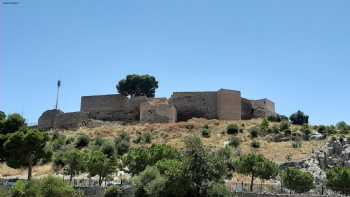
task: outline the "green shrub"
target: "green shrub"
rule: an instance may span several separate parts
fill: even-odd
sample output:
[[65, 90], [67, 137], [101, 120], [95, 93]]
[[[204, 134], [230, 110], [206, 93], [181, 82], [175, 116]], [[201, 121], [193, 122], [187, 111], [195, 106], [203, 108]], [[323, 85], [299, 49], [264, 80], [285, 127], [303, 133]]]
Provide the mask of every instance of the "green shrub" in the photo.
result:
[[337, 168], [330, 169], [327, 173], [327, 186], [331, 188], [332, 190], [343, 193], [344, 194], [350, 194], [350, 168], [341, 168], [337, 167]]
[[289, 168], [284, 172], [283, 172], [281, 176], [283, 185], [289, 189], [294, 191], [298, 193], [303, 193], [308, 191], [314, 188], [314, 178], [311, 173], [302, 171], [298, 169], [294, 168]]
[[260, 148], [260, 142], [255, 140], [253, 142], [252, 140], [251, 147], [256, 148]]
[[142, 142], [145, 144], [150, 144], [152, 140], [152, 134], [148, 132], [144, 133], [143, 132], [142, 138]]
[[75, 144], [76, 148], [82, 148], [88, 146], [88, 145], [90, 141], [90, 140], [89, 136], [88, 136], [84, 134], [80, 134], [77, 138]]
[[293, 141], [292, 143], [292, 147], [295, 148], [301, 148], [302, 146], [302, 141], [298, 140], [297, 141]]
[[231, 136], [233, 137], [230, 137], [229, 141], [229, 145], [234, 147], [238, 147], [239, 146], [241, 142], [239, 138], [235, 136]]
[[9, 115], [8, 115], [5, 120], [2, 121], [2, 129], [1, 133], [3, 134], [12, 133], [17, 131], [21, 129], [20, 128], [26, 127], [25, 119], [19, 114], [18, 113], [14, 113]]
[[292, 124], [299, 125], [308, 124], [309, 118], [309, 116], [300, 111], [297, 111], [297, 112], [291, 115], [289, 119], [291, 120]]
[[251, 138], [255, 138], [258, 137], [259, 129], [256, 127], [254, 127], [250, 129], [250, 136]]
[[286, 130], [290, 128], [290, 124], [289, 121], [285, 120], [283, 121], [281, 121], [280, 124], [280, 131], [284, 132], [282, 131]]
[[210, 137], [210, 130], [207, 128], [203, 128], [202, 131], [202, 136], [208, 138]]
[[238, 134], [239, 130], [239, 128], [237, 124], [229, 124], [226, 129], [227, 134], [233, 135], [232, 134], [234, 135]]
[[67, 139], [66, 137], [65, 144], [67, 145], [72, 144], [74, 142], [74, 138], [72, 137], [68, 137]]
[[303, 134], [304, 141], [305, 140], [309, 140], [312, 133], [312, 131], [308, 125], [303, 125], [301, 129], [301, 131]]
[[114, 146], [112, 142], [108, 141], [104, 143], [103, 144], [101, 150], [102, 152], [110, 158], [112, 158], [114, 156], [115, 152]]
[[39, 184], [40, 184], [40, 192], [41, 196], [46, 197], [72, 197], [76, 195], [77, 193], [71, 185], [63, 181], [62, 179], [51, 176], [50, 176], [42, 179]]
[[228, 189], [226, 185], [222, 183], [214, 183], [208, 190], [208, 196], [211, 197], [230, 197], [232, 196], [230, 191]]
[[130, 139], [129, 135], [125, 132], [123, 132], [118, 136], [120, 137], [115, 138], [114, 142], [115, 144], [115, 150], [118, 155], [122, 155], [128, 152], [130, 147]]
[[349, 126], [346, 122], [342, 121], [336, 124], [336, 128], [342, 133], [346, 133], [345, 134], [349, 132], [350, 130], [350, 124]]
[[104, 140], [100, 137], [97, 137], [94, 142], [95, 145], [98, 146], [102, 146], [104, 144]]
[[122, 191], [120, 187], [118, 186], [114, 186], [109, 188], [105, 191], [104, 196], [105, 197], [122, 197]]
[[260, 125], [260, 129], [263, 131], [267, 131], [269, 128], [269, 121], [265, 118], [264, 118]]

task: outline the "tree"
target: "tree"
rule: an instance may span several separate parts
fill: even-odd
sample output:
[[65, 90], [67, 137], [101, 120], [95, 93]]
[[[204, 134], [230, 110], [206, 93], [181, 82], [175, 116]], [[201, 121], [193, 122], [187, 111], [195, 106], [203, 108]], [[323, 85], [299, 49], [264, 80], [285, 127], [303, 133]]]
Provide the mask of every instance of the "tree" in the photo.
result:
[[20, 114], [14, 113], [9, 115], [8, 115], [6, 119], [4, 120], [2, 120], [2, 127], [1, 125], [2, 132], [3, 134], [12, 133], [17, 131], [21, 128], [25, 127], [26, 125], [25, 120]]
[[46, 144], [48, 140], [48, 135], [39, 131], [39, 130], [27, 128], [20, 129], [20, 131], [10, 134], [5, 143], [4, 142], [5, 158], [6, 162], [9, 167], [15, 168], [28, 167], [28, 180], [30, 180], [32, 175], [32, 166], [36, 164], [39, 161], [46, 158], [50, 155], [46, 148]]
[[155, 91], [158, 87], [158, 81], [153, 76], [149, 75], [138, 75], [135, 74], [131, 75], [127, 75], [126, 79], [124, 79], [120, 80], [117, 86], [116, 86], [119, 93], [126, 96], [132, 96], [130, 97], [141, 96], [154, 97], [155, 95]]
[[68, 151], [63, 155], [63, 161], [65, 168], [66, 172], [70, 177], [70, 182], [71, 182], [74, 176], [85, 170], [86, 164], [86, 156], [83, 152], [76, 149], [72, 149]]
[[341, 168], [337, 167], [339, 168], [334, 168], [327, 172], [327, 186], [331, 188], [332, 190], [341, 192], [344, 194], [350, 194], [350, 168]]
[[340, 123], [339, 121], [336, 125], [337, 129], [342, 133], [347, 133], [350, 129], [350, 127], [346, 122], [342, 121]]
[[99, 179], [99, 185], [101, 185], [103, 181], [104, 181], [106, 177], [114, 172], [116, 168], [116, 166], [115, 162], [111, 159], [108, 158], [103, 152], [99, 151], [92, 151], [89, 156], [87, 164], [87, 169], [90, 175], [90, 176], [94, 176], [98, 175]]
[[4, 121], [6, 118], [6, 114], [2, 111], [0, 111], [0, 121]]
[[164, 176], [162, 176], [157, 168], [152, 166], [147, 166], [145, 170], [140, 173], [139, 175], [134, 177], [133, 180], [134, 183], [136, 188], [136, 197], [146, 197], [144, 196], [151, 197], [162, 197], [167, 180]]
[[308, 124], [309, 116], [305, 114], [301, 111], [300, 110], [290, 116], [290, 118], [289, 118], [293, 124], [298, 125]]
[[227, 171], [226, 164], [222, 157], [215, 153], [209, 154], [208, 152], [202, 143], [199, 137], [195, 136], [190, 136], [185, 139], [184, 164], [184, 173], [186, 177], [189, 182], [191, 189], [191, 196], [207, 196], [208, 189], [210, 184], [218, 181], [222, 179], [226, 175]]
[[50, 176], [43, 178], [39, 183], [40, 195], [38, 194], [35, 196], [50, 197], [72, 197], [77, 196], [76, 193], [77, 193], [74, 189], [70, 184], [68, 184], [61, 179], [56, 177]]
[[251, 181], [250, 190], [253, 191], [254, 179], [258, 177], [262, 179], [270, 179], [276, 177], [278, 173], [278, 165], [260, 155], [253, 154], [249, 154], [241, 157], [238, 159], [237, 164], [238, 172], [239, 172], [246, 175], [250, 175], [251, 177]]
[[155, 164], [155, 165], [161, 174], [161, 175], [165, 176], [167, 180], [164, 189], [163, 196], [166, 197], [184, 197], [188, 189], [188, 181], [185, 177], [184, 172], [184, 165], [182, 161], [181, 160], [171, 159], [164, 159], [159, 161]]
[[314, 188], [314, 178], [311, 173], [307, 172], [304, 172], [296, 168], [289, 168], [284, 172], [282, 173], [282, 177], [281, 175], [283, 185], [289, 189], [294, 191], [298, 193], [303, 193], [308, 191]]

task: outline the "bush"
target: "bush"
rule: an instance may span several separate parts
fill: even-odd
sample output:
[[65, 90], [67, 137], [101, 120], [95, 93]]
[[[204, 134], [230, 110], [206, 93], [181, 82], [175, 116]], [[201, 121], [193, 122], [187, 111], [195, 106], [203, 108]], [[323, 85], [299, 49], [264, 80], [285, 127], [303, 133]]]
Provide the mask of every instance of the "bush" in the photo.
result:
[[346, 122], [342, 121], [336, 124], [336, 128], [342, 133], [348, 133], [350, 129], [350, 124], [349, 126]]
[[252, 140], [251, 147], [256, 148], [260, 148], [260, 142], [255, 140], [253, 142]]
[[239, 130], [240, 130], [237, 124], [231, 124], [227, 126], [226, 130], [227, 134], [231, 134], [229, 135], [233, 134], [234, 135], [238, 134]]
[[208, 128], [203, 128], [202, 131], [202, 136], [208, 138], [210, 137], [210, 132]]
[[290, 127], [289, 121], [283, 120], [285, 121], [281, 121], [280, 126], [280, 131], [288, 130]]
[[267, 119], [268, 121], [273, 122], [280, 122], [284, 120], [288, 120], [288, 117], [283, 115], [275, 114], [277, 115], [268, 116]]
[[350, 168], [334, 168], [327, 172], [327, 186], [331, 188], [332, 190], [343, 193], [344, 194], [350, 194]]
[[143, 133], [142, 138], [142, 142], [145, 144], [150, 144], [152, 140], [152, 136], [151, 133], [147, 132], [148, 133]]
[[309, 126], [307, 125], [303, 125], [301, 129], [301, 131], [303, 134], [304, 141], [305, 140], [309, 140], [312, 132]]
[[294, 168], [289, 168], [284, 172], [283, 172], [281, 177], [282, 179], [282, 183], [283, 183], [285, 187], [298, 193], [303, 193], [308, 191], [314, 188], [314, 178], [311, 173], [307, 172], [304, 172], [298, 169]]
[[219, 183], [215, 183], [209, 188], [208, 192], [208, 196], [211, 197], [230, 197], [232, 196], [230, 191], [228, 189], [226, 185], [224, 184]]
[[51, 176], [43, 178], [39, 183], [40, 185], [40, 190], [41, 196], [46, 197], [72, 197], [76, 195], [77, 194], [73, 187], [69, 184], [63, 181], [62, 179]]
[[97, 146], [102, 146], [104, 143], [104, 141], [101, 137], [97, 137], [95, 140], [94, 144]]
[[241, 142], [239, 138], [235, 136], [231, 136], [233, 137], [230, 137], [229, 141], [229, 145], [234, 147], [238, 147], [239, 146]]
[[110, 158], [112, 158], [114, 156], [115, 152], [114, 146], [112, 142], [108, 141], [104, 143], [103, 144], [101, 150], [102, 152]]
[[295, 148], [301, 148], [302, 146], [302, 141], [298, 140], [299, 141], [293, 141], [292, 143], [292, 147]]
[[118, 186], [114, 186], [109, 188], [105, 191], [104, 196], [105, 197], [122, 197], [122, 191], [120, 187]]
[[122, 155], [128, 152], [130, 147], [130, 139], [129, 135], [125, 132], [123, 132], [118, 136], [120, 137], [115, 138], [115, 141], [114, 139], [116, 153], [119, 155]]
[[291, 115], [289, 119], [291, 120], [292, 124], [299, 125], [308, 124], [309, 118], [309, 116], [300, 111], [297, 111], [297, 112]]
[[16, 186], [10, 191], [12, 197], [38, 197], [73, 197], [78, 196], [78, 194], [71, 185], [63, 181], [62, 179], [51, 176], [48, 176], [39, 181], [34, 180], [27, 183], [26, 185], [24, 182], [20, 180], [16, 182]]
[[88, 145], [90, 141], [90, 140], [89, 136], [88, 136], [84, 134], [80, 134], [77, 138], [75, 144], [76, 148], [82, 148], [88, 146]]
[[265, 118], [264, 118], [260, 125], [260, 129], [263, 131], [267, 131], [269, 128], [269, 121]]
[[253, 127], [250, 131], [250, 136], [251, 138], [255, 138], [258, 137], [259, 129], [257, 127]]

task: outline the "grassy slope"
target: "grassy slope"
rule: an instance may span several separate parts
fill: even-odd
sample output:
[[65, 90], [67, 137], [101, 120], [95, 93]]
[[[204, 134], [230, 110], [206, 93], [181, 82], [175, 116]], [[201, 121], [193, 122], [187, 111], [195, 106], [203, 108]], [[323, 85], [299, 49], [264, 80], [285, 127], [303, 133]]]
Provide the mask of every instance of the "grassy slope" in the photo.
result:
[[[261, 154], [270, 159], [278, 163], [286, 162], [288, 153], [292, 156], [292, 160], [300, 160], [311, 156], [313, 151], [318, 149], [325, 144], [326, 140], [320, 141], [304, 141], [301, 148], [293, 148], [291, 141], [285, 142], [269, 142], [263, 137], [258, 137], [257, 139], [262, 146], [256, 150], [250, 146], [252, 140], [249, 136], [249, 128], [259, 125], [261, 121], [260, 119], [244, 121], [224, 121], [200, 119], [193, 119], [186, 122], [173, 123], [169, 124], [134, 124], [124, 125], [116, 123], [107, 123], [100, 127], [94, 128], [82, 128], [76, 131], [67, 130], [61, 132], [68, 137], [73, 137], [80, 133], [84, 133], [88, 135], [92, 138], [100, 137], [112, 140], [122, 132], [124, 131], [128, 132], [131, 137], [131, 140], [136, 139], [138, 133], [151, 132], [153, 137], [152, 143], [165, 143], [179, 149], [183, 148], [183, 138], [186, 136], [196, 134], [201, 135], [202, 128], [206, 125], [208, 125], [211, 132], [211, 138], [202, 138], [205, 145], [206, 145], [210, 148], [220, 148], [224, 146], [225, 141], [228, 141], [229, 136], [226, 132], [226, 128], [228, 124], [235, 123], [241, 126], [244, 125], [244, 132], [238, 135], [242, 142], [240, 146], [241, 151], [245, 154], [254, 151]], [[26, 170], [17, 170], [9, 168], [4, 164], [0, 164], [0, 177], [11, 176], [26, 176]], [[53, 173], [51, 164], [40, 166], [36, 166], [33, 171], [34, 176], [38, 176]], [[298, 130], [298, 127], [294, 126], [293, 125], [292, 130]], [[139, 146], [136, 144], [132, 144], [132, 146]]]

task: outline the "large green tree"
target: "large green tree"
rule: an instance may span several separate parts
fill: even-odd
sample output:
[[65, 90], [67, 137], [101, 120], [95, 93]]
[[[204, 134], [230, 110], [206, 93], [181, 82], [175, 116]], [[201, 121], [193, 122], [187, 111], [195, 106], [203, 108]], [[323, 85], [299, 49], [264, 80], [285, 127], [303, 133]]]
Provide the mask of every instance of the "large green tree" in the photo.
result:
[[332, 190], [341, 192], [345, 194], [350, 194], [350, 168], [341, 168], [337, 167], [339, 168], [334, 168], [327, 172], [327, 186], [331, 188]]
[[192, 196], [207, 196], [207, 194], [209, 187], [212, 183], [220, 181], [227, 173], [227, 167], [225, 162], [223, 158], [215, 154], [214, 153], [210, 154], [198, 136], [190, 136], [185, 138], [184, 167], [184, 173], [186, 177], [190, 184], [191, 191], [190, 192]]
[[99, 185], [103, 184], [102, 183], [105, 179], [106, 178], [114, 172], [116, 168], [116, 164], [114, 160], [111, 159], [101, 151], [92, 151], [89, 155], [88, 161], [87, 164], [87, 171], [89, 172], [90, 176], [96, 176], [96, 174], [99, 178]]
[[86, 167], [86, 165], [87, 157], [85, 153], [79, 150], [73, 148], [73, 149], [70, 150], [66, 152], [63, 155], [62, 154], [63, 158], [62, 160], [65, 167], [65, 173], [69, 175], [70, 177], [70, 182], [71, 182], [74, 176], [79, 174], [80, 173], [85, 171]]
[[153, 76], [149, 75], [139, 75], [133, 74], [131, 75], [127, 75], [126, 79], [124, 79], [120, 80], [117, 86], [116, 86], [119, 93], [126, 96], [133, 96], [131, 97], [137, 96], [141, 96], [154, 97], [155, 95], [155, 91], [158, 87], [158, 81]]
[[290, 119], [293, 124], [298, 125], [308, 124], [309, 120], [309, 116], [305, 114], [301, 111], [300, 110], [298, 111], [297, 112], [292, 114], [289, 119]]
[[314, 178], [311, 173], [302, 171], [296, 168], [288, 168], [287, 170], [283, 172], [281, 177], [282, 179], [282, 184], [289, 189], [290, 189], [298, 193], [303, 193], [308, 191], [314, 187]]
[[0, 122], [0, 127], [1, 133], [5, 134], [10, 133], [16, 132], [17, 131], [22, 128], [26, 126], [25, 120], [21, 115], [17, 113], [14, 113], [7, 116], [5, 120], [3, 116], [2, 119]]
[[261, 155], [251, 154], [240, 157], [237, 161], [237, 164], [238, 172], [251, 176], [251, 181], [250, 190], [253, 191], [253, 187], [255, 178], [268, 179], [275, 178], [278, 174], [278, 165], [271, 161], [265, 158]]
[[6, 141], [3, 145], [3, 148], [5, 152], [5, 159], [8, 166], [15, 168], [28, 167], [28, 179], [31, 179], [32, 173], [32, 167], [39, 161], [46, 158], [50, 155], [46, 148], [46, 146], [48, 139], [48, 135], [38, 130], [28, 128], [24, 128], [19, 131], [9, 135]]

